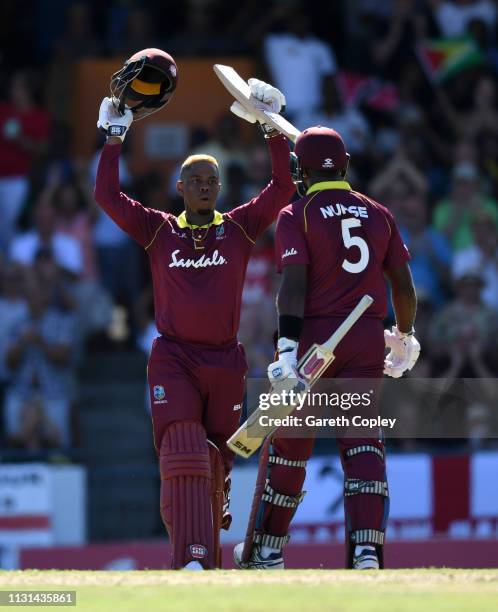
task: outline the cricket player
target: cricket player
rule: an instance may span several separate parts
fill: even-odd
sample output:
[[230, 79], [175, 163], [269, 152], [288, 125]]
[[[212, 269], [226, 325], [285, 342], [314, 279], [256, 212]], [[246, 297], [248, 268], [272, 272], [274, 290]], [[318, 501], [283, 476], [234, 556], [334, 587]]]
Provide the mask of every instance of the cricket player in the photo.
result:
[[[145, 206], [120, 192], [118, 165], [122, 142], [133, 120], [132, 111], [126, 107], [122, 115], [116, 111], [110, 98], [104, 98], [97, 125], [107, 131], [108, 137], [100, 158], [94, 195], [99, 205], [116, 223], [145, 249], [149, 257], [152, 273], [156, 324], [160, 335], [154, 342], [148, 365], [154, 443], [158, 455], [161, 479], [160, 504], [162, 517], [172, 544], [172, 568], [208, 569], [220, 566], [219, 531], [221, 526], [228, 528], [231, 517], [227, 510], [230, 472], [234, 456], [224, 443], [239, 425], [247, 365], [243, 348], [237, 341], [242, 292], [247, 264], [256, 240], [276, 218], [295, 190], [289, 170], [289, 148], [285, 137], [263, 125], [272, 162], [272, 179], [262, 192], [247, 203], [223, 215], [215, 209], [220, 187], [218, 162], [209, 155], [189, 156], [183, 163], [177, 189], [184, 199], [185, 211], [178, 217]], [[249, 83], [254, 98], [265, 108], [278, 112], [286, 100], [280, 90], [252, 78]], [[234, 102], [232, 111], [250, 121], [256, 120]]]
[[[301, 133], [296, 142], [293, 160], [300, 199], [283, 209], [279, 215], [276, 231], [277, 266], [283, 277], [277, 300], [279, 320], [278, 361], [270, 365], [269, 374], [277, 368], [290, 377], [297, 377], [296, 363], [314, 342], [321, 343], [328, 339], [366, 293], [374, 298], [373, 304], [352, 328], [338, 347], [335, 360], [322, 378], [382, 378], [383, 372], [396, 378], [414, 366], [421, 348], [414, 336], [416, 296], [408, 263], [409, 257], [392, 214], [385, 207], [352, 189], [346, 179], [349, 158], [340, 135], [332, 129], [314, 126]], [[375, 438], [342, 438], [337, 440], [344, 472], [344, 490], [347, 548], [347, 567], [358, 569], [383, 567], [383, 547], [389, 500], [385, 469], [385, 447], [380, 435]], [[242, 563], [243, 543], [235, 546], [234, 557], [239, 567], [264, 569], [284, 568], [282, 550], [288, 539], [289, 524], [303, 496], [306, 462], [311, 456], [314, 439], [272, 439], [266, 484], [257, 515], [252, 555], [249, 562]], [[397, 322], [391, 331], [382, 329], [387, 309], [386, 277], [389, 282]], [[384, 358], [386, 344], [392, 351]]]

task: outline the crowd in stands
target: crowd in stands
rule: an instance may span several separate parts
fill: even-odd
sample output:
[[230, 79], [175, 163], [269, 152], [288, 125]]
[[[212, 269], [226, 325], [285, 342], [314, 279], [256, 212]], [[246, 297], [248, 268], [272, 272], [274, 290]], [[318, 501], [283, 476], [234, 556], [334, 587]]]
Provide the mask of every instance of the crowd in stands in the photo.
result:
[[[342, 134], [351, 156], [349, 179], [354, 188], [364, 192], [393, 210], [412, 256], [411, 265], [419, 300], [417, 334], [424, 351], [412, 375], [421, 377], [494, 378], [498, 373], [498, 65], [497, 6], [492, 0], [352, 0], [330, 3], [268, 2], [263, 16], [258, 1], [247, 0], [234, 15], [227, 0], [187, 0], [173, 3], [36, 0], [32, 12], [23, 11], [22, 3], [6, 0], [0, 10], [0, 77], [2, 97], [0, 112], [0, 376], [3, 408], [2, 436], [5, 444], [32, 450], [71, 446], [71, 408], [77, 393], [77, 367], [89, 351], [137, 347], [148, 351], [155, 332], [149, 273], [145, 254], [95, 205], [92, 192], [101, 140], [92, 159], [76, 159], [71, 153], [71, 131], [78, 127], [66, 100], [79, 58], [125, 56], [143, 47], [159, 46], [178, 56], [251, 55], [258, 65], [258, 76], [269, 79], [287, 94], [287, 116], [300, 128], [318, 124], [332, 126]], [[247, 201], [265, 185], [271, 172], [264, 139], [244, 140], [239, 120], [228, 113], [221, 116], [211, 133], [192, 127], [190, 152], [213, 153], [221, 164], [223, 189], [219, 202], [221, 212]], [[273, 257], [272, 228], [257, 244], [247, 272], [240, 336], [246, 347], [252, 377], [264, 376], [273, 352], [272, 337], [276, 322], [274, 298], [278, 283]], [[468, 35], [480, 57], [446, 78], [436, 78], [423, 67], [416, 49], [424, 40]], [[167, 178], [153, 173], [138, 175], [128, 167], [125, 148], [120, 169], [122, 189], [148, 206], [179, 214], [183, 205], [175, 191], [177, 168]], [[485, 433], [491, 405], [480, 405], [479, 431]]]

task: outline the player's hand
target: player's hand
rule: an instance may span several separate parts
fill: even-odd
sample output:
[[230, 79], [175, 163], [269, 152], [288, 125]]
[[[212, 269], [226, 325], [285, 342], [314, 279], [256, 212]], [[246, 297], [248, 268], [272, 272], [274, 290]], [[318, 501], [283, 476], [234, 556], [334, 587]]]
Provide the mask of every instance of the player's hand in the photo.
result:
[[298, 342], [284, 337], [279, 339], [277, 347], [278, 351], [278, 360], [268, 365], [268, 377], [272, 387], [272, 391], [277, 393], [285, 390], [288, 391], [297, 387], [299, 392], [307, 390], [307, 384], [305, 380], [300, 377], [297, 368], [297, 354]]
[[421, 348], [419, 343], [413, 335], [402, 334], [394, 325], [391, 331], [384, 329], [384, 334], [386, 347], [391, 350], [385, 359], [384, 368], [384, 374], [394, 378], [398, 378], [402, 376], [405, 371], [411, 370], [417, 361]]
[[248, 80], [251, 93], [251, 97], [258, 107], [259, 108], [264, 108], [264, 110], [269, 110], [275, 113], [279, 113], [285, 107], [286, 101], [284, 94], [277, 88], [263, 81], [253, 78]]
[[130, 126], [133, 120], [133, 115], [131, 110], [127, 108], [122, 116], [112, 102], [111, 98], [105, 97], [101, 104], [97, 124], [97, 128], [103, 131], [110, 137], [116, 137], [123, 141]]
[[[251, 93], [251, 99], [256, 107], [264, 110], [279, 113], [285, 106], [286, 101], [283, 93], [275, 87], [257, 79], [252, 78], [248, 80]], [[231, 105], [230, 109], [235, 115], [251, 123], [255, 123], [257, 120], [255, 116], [244, 108], [237, 100]]]

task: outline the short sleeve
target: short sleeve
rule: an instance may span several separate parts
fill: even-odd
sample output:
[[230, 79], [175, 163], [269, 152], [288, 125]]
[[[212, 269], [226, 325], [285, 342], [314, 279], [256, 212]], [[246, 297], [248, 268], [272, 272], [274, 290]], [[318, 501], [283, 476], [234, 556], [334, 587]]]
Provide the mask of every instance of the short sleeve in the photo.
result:
[[390, 236], [386, 253], [383, 264], [383, 268], [386, 270], [396, 268], [410, 260], [410, 255], [407, 247], [404, 243], [396, 223], [392, 214], [388, 213], [386, 218], [390, 228]]
[[305, 265], [310, 264], [309, 253], [302, 225], [291, 205], [281, 211], [278, 218], [275, 235], [276, 263], [277, 271], [280, 273], [285, 266], [298, 264]]

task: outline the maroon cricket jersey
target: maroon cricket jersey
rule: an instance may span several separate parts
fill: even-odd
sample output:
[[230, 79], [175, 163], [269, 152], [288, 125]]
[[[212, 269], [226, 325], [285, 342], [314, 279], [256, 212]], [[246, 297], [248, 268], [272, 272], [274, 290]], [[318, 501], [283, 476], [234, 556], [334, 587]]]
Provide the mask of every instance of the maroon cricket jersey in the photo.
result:
[[330, 181], [316, 184], [309, 189], [305, 197], [289, 205], [280, 212], [276, 230], [276, 245], [277, 267], [280, 272], [285, 265], [304, 264], [309, 265], [305, 317], [342, 317], [348, 315], [364, 294], [372, 296], [375, 301], [363, 316], [385, 318], [387, 309], [387, 293], [383, 270], [397, 267], [411, 258], [401, 238], [392, 214], [385, 207], [365, 196], [352, 190], [347, 181]]
[[289, 147], [283, 135], [268, 139], [272, 163], [272, 180], [262, 192], [248, 203], [223, 214], [216, 211], [212, 222], [204, 227], [191, 226], [187, 221], [184, 213], [177, 218], [171, 214], [147, 208], [120, 192], [118, 162], [121, 145], [105, 145], [100, 158], [95, 189], [95, 199], [101, 207], [122, 229], [148, 251], [152, 273], [156, 324], [160, 334], [187, 342], [213, 346], [222, 346], [235, 340], [239, 324], [242, 292], [247, 264], [256, 240], [276, 218], [280, 210], [287, 205], [294, 189], [289, 170]]

